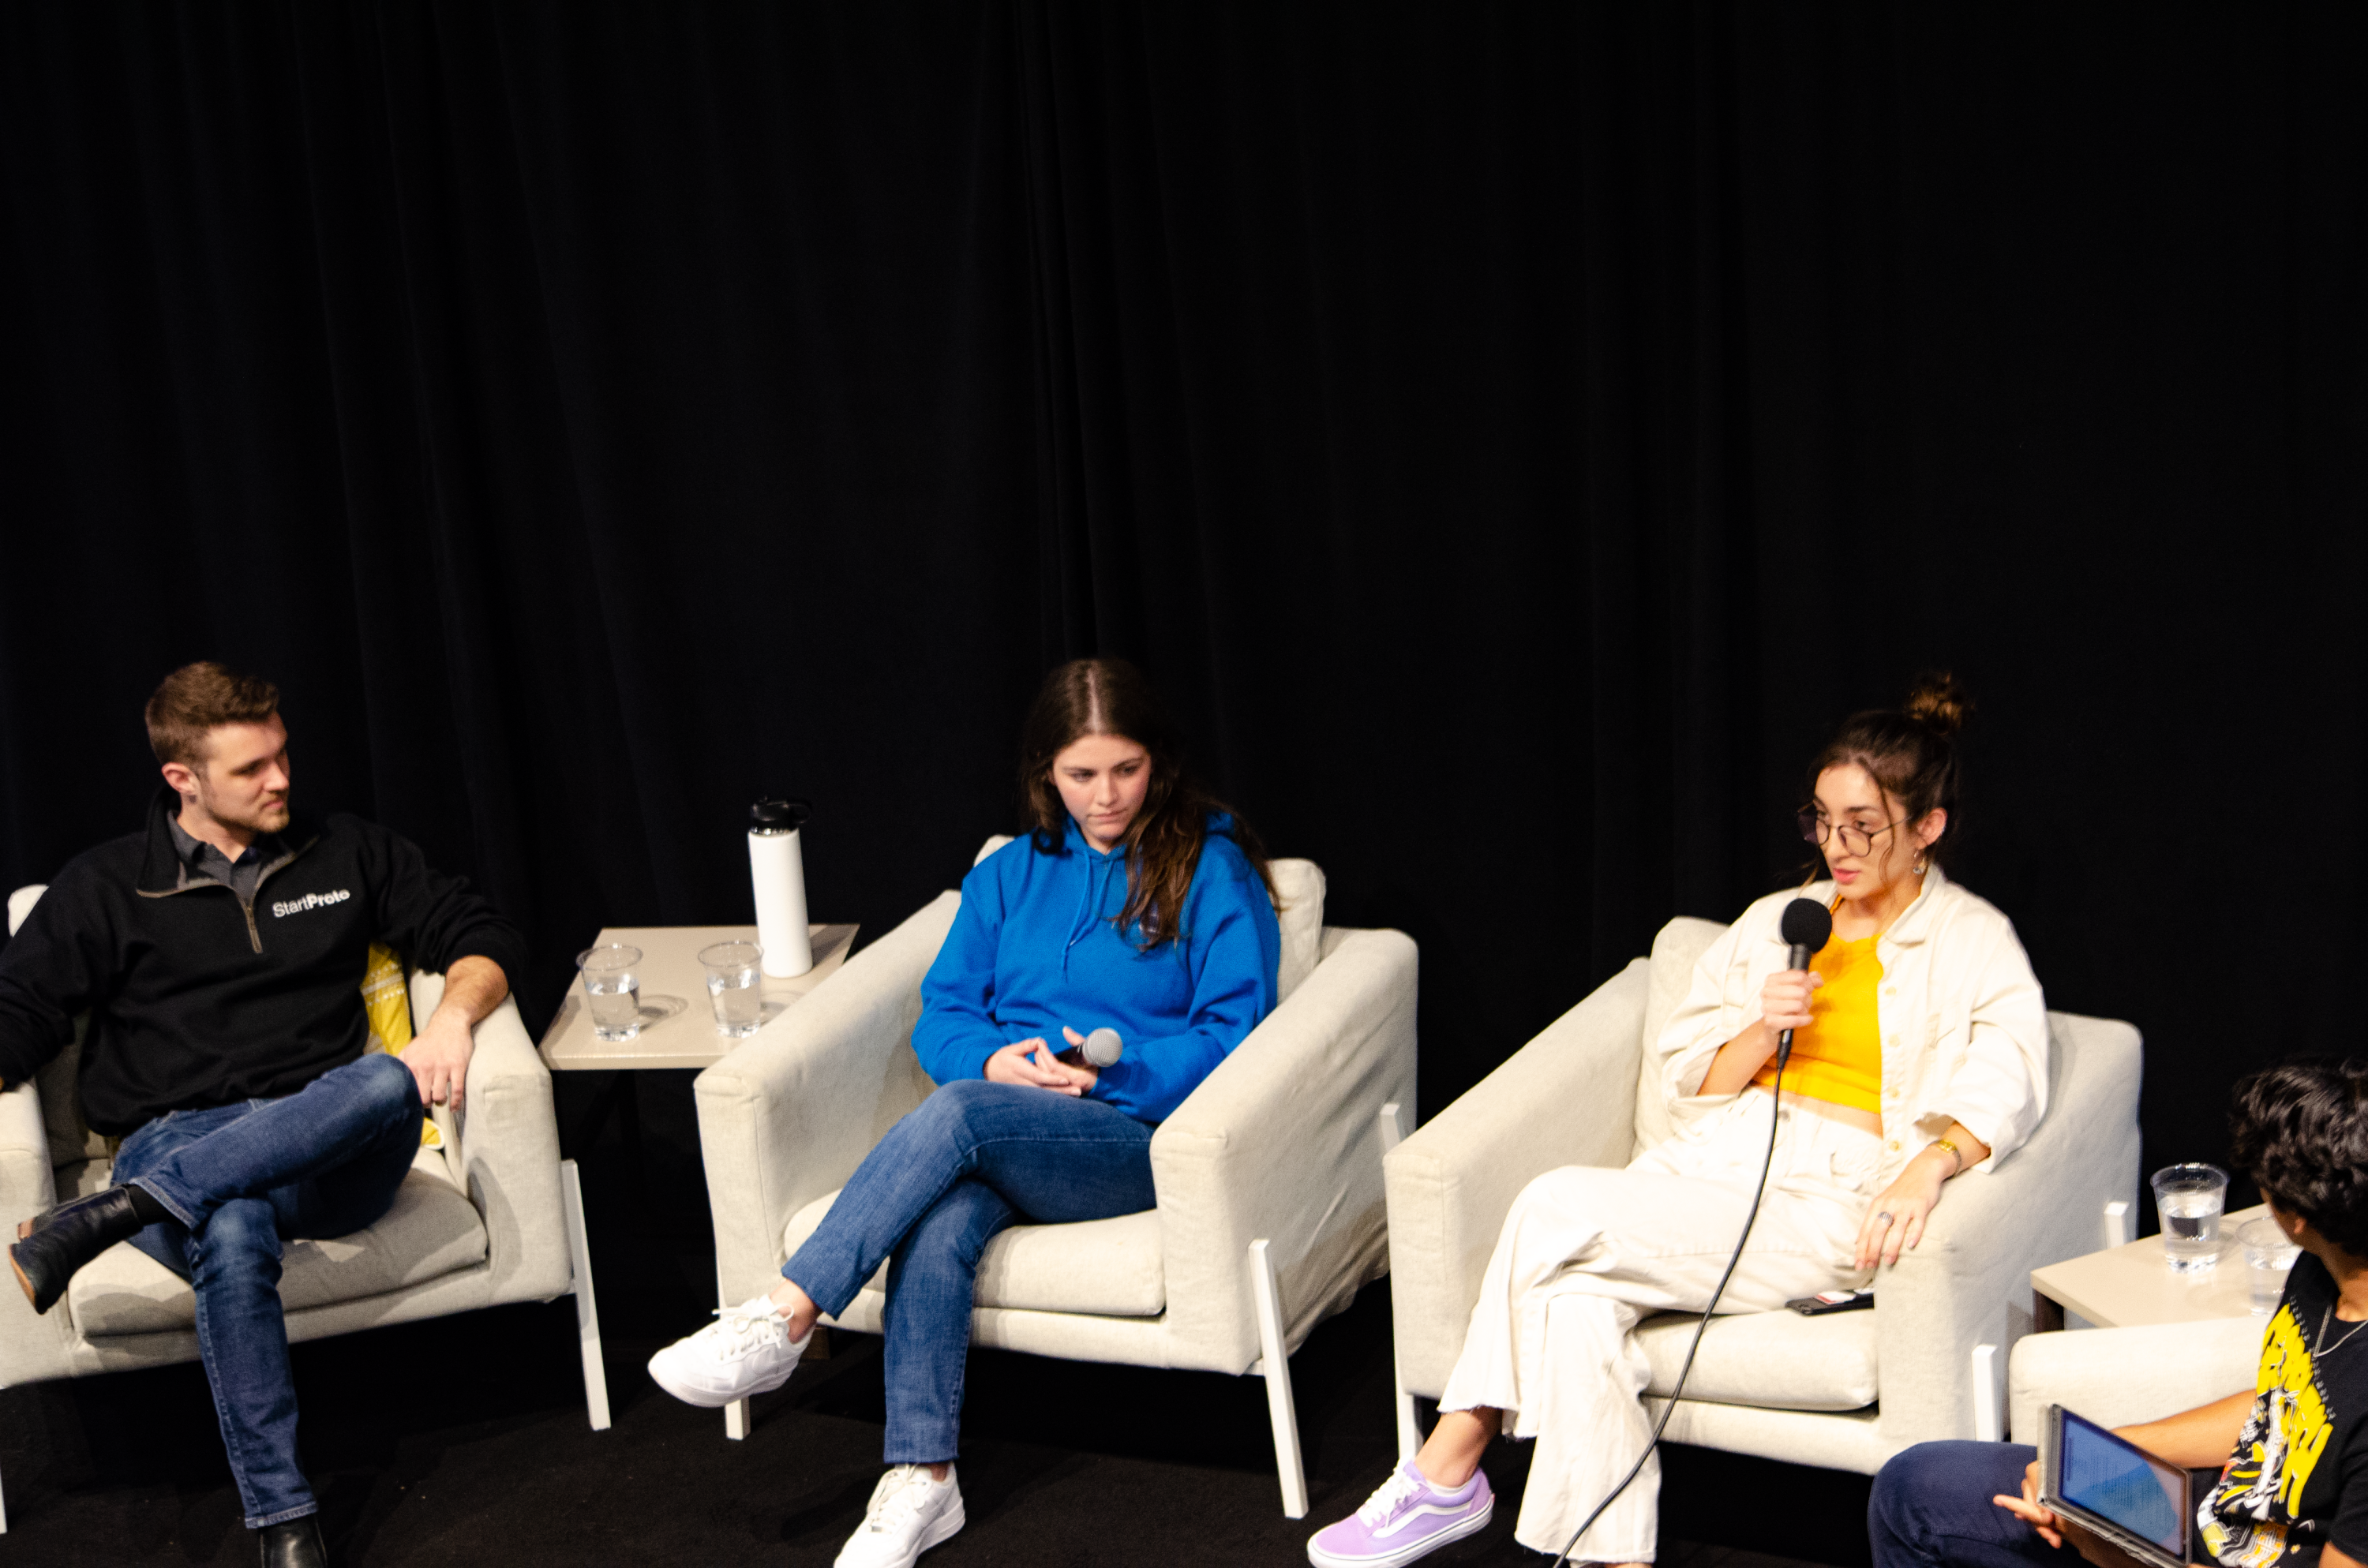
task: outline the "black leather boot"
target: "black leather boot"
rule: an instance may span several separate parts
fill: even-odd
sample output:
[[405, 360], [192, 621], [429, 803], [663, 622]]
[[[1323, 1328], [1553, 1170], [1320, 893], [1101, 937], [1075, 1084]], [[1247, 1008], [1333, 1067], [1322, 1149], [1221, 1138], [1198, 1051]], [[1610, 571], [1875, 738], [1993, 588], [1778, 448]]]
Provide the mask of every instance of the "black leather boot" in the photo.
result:
[[317, 1514], [269, 1526], [255, 1532], [258, 1545], [260, 1568], [326, 1568], [327, 1555], [318, 1527]]
[[63, 1294], [74, 1274], [108, 1247], [137, 1233], [146, 1225], [134, 1208], [131, 1187], [121, 1185], [56, 1206], [19, 1225], [19, 1239], [8, 1248], [16, 1278], [38, 1313], [46, 1313]]

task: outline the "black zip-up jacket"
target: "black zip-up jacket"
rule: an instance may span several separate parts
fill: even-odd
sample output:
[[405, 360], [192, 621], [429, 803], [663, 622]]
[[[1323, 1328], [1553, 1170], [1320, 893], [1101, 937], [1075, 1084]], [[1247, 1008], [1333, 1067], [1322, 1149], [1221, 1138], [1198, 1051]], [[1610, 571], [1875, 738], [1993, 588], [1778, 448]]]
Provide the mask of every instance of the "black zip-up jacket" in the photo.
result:
[[72, 1040], [74, 1017], [92, 1013], [78, 1071], [84, 1115], [97, 1131], [124, 1135], [162, 1113], [289, 1094], [363, 1053], [369, 1028], [359, 990], [371, 941], [385, 940], [413, 967], [439, 972], [465, 955], [488, 957], [514, 978], [524, 959], [520, 934], [462, 879], [433, 872], [412, 843], [381, 826], [343, 812], [314, 821], [300, 814], [279, 836], [284, 851], [262, 870], [250, 905], [224, 882], [184, 871], [165, 824], [179, 798], [167, 789], [151, 805], [146, 829], [81, 854], [59, 873], [0, 956], [0, 1083], [23, 1083]]

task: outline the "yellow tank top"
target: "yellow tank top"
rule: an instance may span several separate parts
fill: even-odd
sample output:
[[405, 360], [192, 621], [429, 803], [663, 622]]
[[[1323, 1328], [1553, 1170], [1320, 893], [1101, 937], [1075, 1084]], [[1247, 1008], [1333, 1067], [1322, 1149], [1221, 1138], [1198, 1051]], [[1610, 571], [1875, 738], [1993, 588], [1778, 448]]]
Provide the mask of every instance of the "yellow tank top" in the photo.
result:
[[[1877, 936], [1854, 941], [1830, 940], [1811, 960], [1811, 969], [1824, 980], [1811, 996], [1812, 1025], [1797, 1031], [1783, 1079], [1786, 1091], [1879, 1115], [1881, 1108], [1881, 1045], [1876, 991], [1884, 971], [1876, 952]], [[1776, 1066], [1771, 1056], [1752, 1083], [1772, 1091]]]

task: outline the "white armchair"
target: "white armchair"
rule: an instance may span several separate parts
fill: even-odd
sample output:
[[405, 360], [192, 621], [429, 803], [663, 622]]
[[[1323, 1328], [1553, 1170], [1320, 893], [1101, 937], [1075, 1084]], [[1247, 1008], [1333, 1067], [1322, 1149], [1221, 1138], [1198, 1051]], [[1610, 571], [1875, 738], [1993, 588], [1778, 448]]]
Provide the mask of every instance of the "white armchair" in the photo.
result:
[[2175, 1324], [2032, 1334], [2015, 1345], [2009, 1361], [2009, 1393], [2012, 1440], [2036, 1445], [2040, 1409], [2052, 1403], [2111, 1427], [2160, 1419], [2255, 1387], [2266, 1322], [2250, 1316]]
[[[2135, 1195], [2141, 1042], [2129, 1024], [2053, 1014], [2049, 1111], [2027, 1144], [1991, 1173], [1952, 1182], [1919, 1247], [1879, 1278], [1874, 1310], [1810, 1318], [1783, 1311], [1721, 1316], [1710, 1327], [1667, 1434], [1671, 1440], [1869, 1474], [1897, 1450], [1922, 1439], [2002, 1436], [1998, 1378], [2004, 1352], [2031, 1329], [2029, 1270], [2092, 1249], [2103, 1204]], [[1650, 959], [1634, 960], [1398, 1147], [1385, 1161], [1401, 1448], [1418, 1444], [1414, 1397], [1438, 1398], [1461, 1351], [1483, 1273], [1512, 1200], [1535, 1176], [1565, 1165], [1622, 1165], [1670, 1131], [1657, 1084], [1643, 1082], [1645, 1049], [1683, 998], [1694, 962], [1725, 928], [1712, 922], [1680, 917], [1663, 927]], [[1654, 1372], [1646, 1398], [1657, 1412], [1680, 1367], [1695, 1317], [1662, 1313], [1639, 1328]]]
[[[384, 1218], [351, 1236], [289, 1243], [280, 1286], [290, 1341], [298, 1342], [513, 1301], [547, 1301], [573, 1293], [591, 1426], [606, 1430], [609, 1417], [578, 1184], [573, 1161], [561, 1161], [549, 1074], [528, 1037], [512, 998], [476, 1026], [462, 1115], [437, 1109], [444, 1150], [423, 1149]], [[0, 1290], [0, 1387], [195, 1360], [194, 1297], [186, 1281], [127, 1243], [116, 1245], [78, 1272], [59, 1306], [39, 1316], [18, 1290]], [[82, 1124], [76, 1094], [82, 1025], [74, 1042], [34, 1078], [0, 1095], [0, 1225], [12, 1239], [18, 1224], [56, 1200], [101, 1190], [110, 1182], [111, 1144]], [[442, 995], [442, 976], [413, 971], [408, 989], [415, 1027], [424, 1025]], [[19, 888], [8, 900], [12, 935], [44, 888]]]
[[[1281, 860], [1272, 869], [1285, 903], [1280, 1005], [1156, 1132], [1151, 1144], [1156, 1209], [1079, 1224], [1013, 1226], [990, 1242], [978, 1272], [972, 1344], [1065, 1358], [1265, 1376], [1287, 1515], [1304, 1517], [1307, 1506], [1291, 1396], [1287, 1354], [1388, 1265], [1380, 1158], [1415, 1090], [1417, 952], [1411, 940], [1396, 931], [1323, 928], [1321, 873], [1307, 861]], [[949, 891], [867, 949], [791, 1009], [700, 1075], [694, 1085], [724, 1302], [765, 1292], [873, 1144], [933, 1089], [910, 1047], [923, 979], [952, 923], [961, 895]], [[878, 1334], [884, 1298], [877, 1277], [834, 1324]], [[727, 1434], [746, 1433], [746, 1402], [727, 1411]]]

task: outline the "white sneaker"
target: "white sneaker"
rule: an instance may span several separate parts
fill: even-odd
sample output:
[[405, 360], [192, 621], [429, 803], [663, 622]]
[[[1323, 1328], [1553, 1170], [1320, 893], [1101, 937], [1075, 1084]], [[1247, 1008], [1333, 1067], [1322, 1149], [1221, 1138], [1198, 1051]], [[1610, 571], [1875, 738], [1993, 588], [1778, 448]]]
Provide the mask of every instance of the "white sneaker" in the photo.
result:
[[910, 1568], [920, 1553], [953, 1537], [965, 1524], [963, 1506], [953, 1467], [950, 1464], [943, 1483], [933, 1481], [928, 1465], [897, 1465], [882, 1477], [870, 1501], [864, 1524], [849, 1538], [836, 1559], [835, 1568]]
[[785, 1320], [768, 1297], [760, 1296], [737, 1306], [717, 1310], [718, 1321], [657, 1352], [647, 1364], [651, 1377], [662, 1389], [689, 1404], [713, 1408], [779, 1388], [789, 1380], [811, 1337], [791, 1342]]

